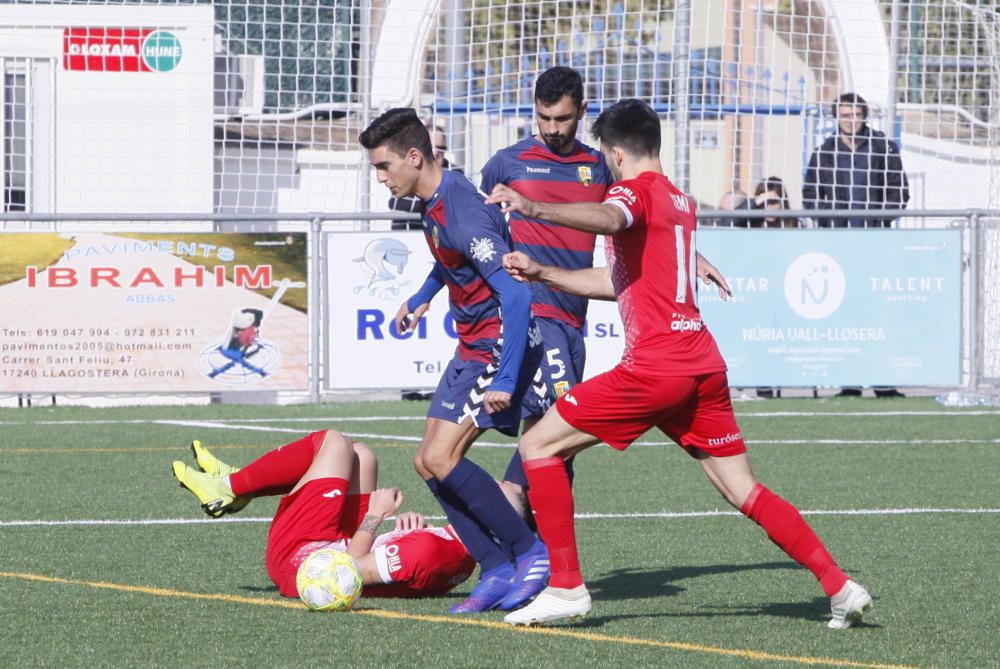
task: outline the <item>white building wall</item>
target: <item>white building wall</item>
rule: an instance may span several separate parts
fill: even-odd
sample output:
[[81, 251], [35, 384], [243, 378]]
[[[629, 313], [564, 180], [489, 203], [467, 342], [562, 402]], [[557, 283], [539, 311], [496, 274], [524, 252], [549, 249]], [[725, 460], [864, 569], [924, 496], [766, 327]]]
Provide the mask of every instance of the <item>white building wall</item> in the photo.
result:
[[[35, 155], [53, 155], [52, 166], [38, 161], [32, 168], [46, 171], [35, 182], [37, 187], [47, 187], [52, 198], [32, 197], [37, 211], [42, 205], [56, 212], [211, 212], [213, 201], [213, 34], [214, 14], [212, 6], [185, 7], [107, 6], [29, 6], [7, 5], [0, 7], [0, 57], [44, 61], [55, 67], [52, 126], [48, 143], [36, 136], [32, 150]], [[169, 31], [181, 42], [182, 54], [178, 63], [168, 71], [128, 72], [67, 70], [64, 60], [64, 29], [85, 28], [142, 28]]]

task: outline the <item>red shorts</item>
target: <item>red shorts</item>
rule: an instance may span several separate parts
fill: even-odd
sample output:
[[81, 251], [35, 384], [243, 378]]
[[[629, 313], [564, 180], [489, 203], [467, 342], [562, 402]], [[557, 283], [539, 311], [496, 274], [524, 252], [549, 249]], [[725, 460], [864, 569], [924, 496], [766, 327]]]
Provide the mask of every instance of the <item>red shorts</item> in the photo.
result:
[[269, 575], [283, 596], [298, 597], [296, 579], [298, 567], [308, 554], [333, 542], [344, 540], [344, 546], [357, 530], [367, 510], [370, 495], [348, 495], [348, 480], [340, 478], [323, 478], [310, 481], [297, 491], [282, 498], [270, 528], [266, 553], [266, 566]]
[[621, 451], [654, 426], [693, 455], [695, 450], [717, 457], [731, 456], [745, 452], [746, 448], [734, 416], [725, 371], [696, 376], [660, 377], [637, 375], [620, 366], [575, 386], [555, 403], [560, 415], [574, 428], [592, 435]]

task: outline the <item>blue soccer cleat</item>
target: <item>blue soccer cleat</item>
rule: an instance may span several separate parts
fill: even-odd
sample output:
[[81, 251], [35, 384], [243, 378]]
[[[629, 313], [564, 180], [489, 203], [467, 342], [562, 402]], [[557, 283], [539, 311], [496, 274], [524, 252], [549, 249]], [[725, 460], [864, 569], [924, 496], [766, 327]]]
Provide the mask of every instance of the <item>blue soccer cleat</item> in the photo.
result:
[[481, 574], [479, 583], [475, 586], [466, 600], [449, 608], [447, 612], [455, 614], [476, 613], [488, 611], [497, 607], [511, 589], [514, 573], [514, 569], [510, 564], [506, 564]]
[[534, 597], [546, 587], [550, 573], [550, 563], [546, 547], [540, 540], [536, 540], [530, 549], [516, 558], [516, 565], [513, 586], [500, 604], [500, 609], [509, 610], [517, 608]]

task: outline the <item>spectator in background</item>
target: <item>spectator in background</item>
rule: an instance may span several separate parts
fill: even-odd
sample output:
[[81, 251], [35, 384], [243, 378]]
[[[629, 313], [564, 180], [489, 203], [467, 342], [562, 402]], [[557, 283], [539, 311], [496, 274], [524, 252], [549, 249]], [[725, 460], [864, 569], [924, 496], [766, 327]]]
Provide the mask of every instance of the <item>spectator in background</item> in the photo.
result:
[[[833, 103], [833, 112], [837, 119], [837, 131], [815, 150], [810, 159], [803, 186], [803, 206], [808, 209], [848, 209], [855, 210], [878, 209], [904, 209], [909, 199], [908, 182], [896, 144], [881, 132], [871, 129], [867, 123], [869, 109], [865, 99], [854, 93], [844, 93]], [[817, 217], [817, 227], [891, 228], [892, 218], [845, 218], [833, 219]], [[890, 386], [874, 387], [875, 396], [884, 398], [903, 397], [902, 393]], [[863, 393], [861, 387], [844, 387], [837, 396], [858, 398]]]
[[[869, 109], [865, 99], [854, 93], [845, 93], [833, 103], [833, 112], [837, 119], [837, 132], [826, 139], [810, 158], [802, 190], [804, 207], [808, 209], [903, 209], [909, 199], [908, 182], [896, 144], [881, 132], [871, 129], [867, 124]], [[817, 227], [891, 227], [892, 219], [869, 219], [859, 218], [817, 218]]]
[[[752, 209], [763, 210], [787, 210], [791, 208], [788, 192], [782, 179], [771, 175], [758, 183], [755, 189]], [[794, 217], [784, 217], [771, 216], [761, 219], [750, 219], [750, 227], [785, 228], [799, 228], [799, 220]]]
[[[739, 189], [735, 189], [725, 193], [720, 200], [717, 208], [720, 210], [731, 211], [737, 211], [751, 209], [751, 203], [746, 193]], [[723, 227], [748, 227], [749, 223], [747, 219], [742, 217], [728, 217], [724, 218], [715, 219], [712, 224]]]
[[[452, 169], [448, 155], [448, 150], [446, 136], [444, 128], [438, 125], [425, 124], [431, 136], [434, 161], [445, 169]], [[388, 205], [390, 210], [421, 214], [423, 202], [417, 196], [411, 196], [399, 198], [391, 195]], [[422, 224], [419, 219], [408, 220], [404, 219], [396, 219], [391, 222], [391, 229], [396, 230], [422, 230]], [[461, 172], [460, 168], [453, 171]]]

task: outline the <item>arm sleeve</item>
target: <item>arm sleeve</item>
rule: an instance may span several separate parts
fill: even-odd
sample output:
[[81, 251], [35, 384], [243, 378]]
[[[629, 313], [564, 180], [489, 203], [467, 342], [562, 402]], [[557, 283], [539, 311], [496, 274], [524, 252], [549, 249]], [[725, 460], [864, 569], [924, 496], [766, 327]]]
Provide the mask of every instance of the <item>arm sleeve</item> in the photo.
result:
[[483, 168], [481, 174], [480, 190], [488, 196], [495, 185], [502, 182], [501, 168], [499, 155], [495, 154], [486, 164]]
[[439, 263], [435, 262], [434, 266], [418, 291], [407, 300], [407, 307], [412, 313], [419, 305], [430, 302], [434, 297], [444, 286], [444, 278], [443, 271]]
[[645, 221], [645, 214], [643, 201], [639, 196], [638, 184], [631, 181], [624, 181], [616, 184], [608, 190], [603, 201], [603, 204], [617, 207], [624, 213], [627, 221], [626, 228], [643, 225]]
[[811, 154], [810, 158], [803, 182], [802, 191], [803, 207], [807, 209], [815, 209], [826, 208], [820, 196], [820, 185], [818, 180], [819, 174], [819, 148]]
[[886, 140], [886, 164], [885, 187], [885, 207], [890, 208], [905, 208], [909, 198], [908, 181], [896, 144], [890, 140]]
[[501, 303], [503, 347], [501, 352], [498, 371], [488, 390], [513, 393], [518, 375], [523, 362], [528, 341], [528, 330], [530, 325], [531, 307], [531, 291], [525, 284], [517, 282], [502, 269], [498, 269], [485, 278]]

